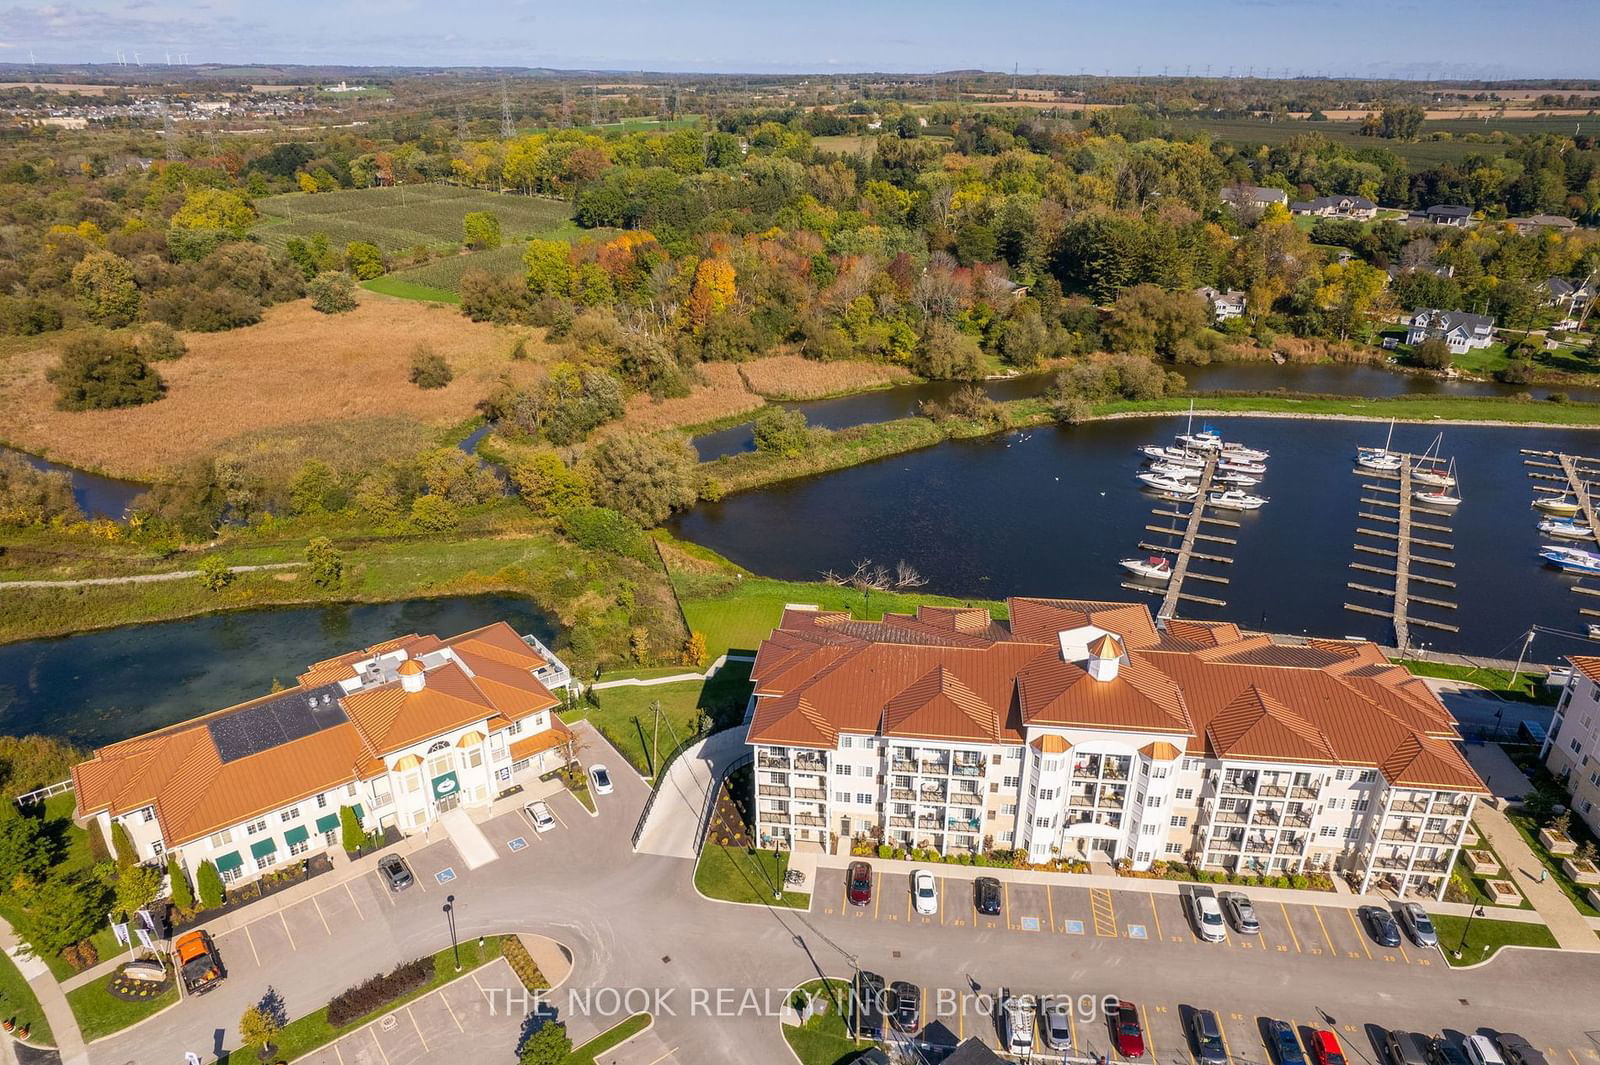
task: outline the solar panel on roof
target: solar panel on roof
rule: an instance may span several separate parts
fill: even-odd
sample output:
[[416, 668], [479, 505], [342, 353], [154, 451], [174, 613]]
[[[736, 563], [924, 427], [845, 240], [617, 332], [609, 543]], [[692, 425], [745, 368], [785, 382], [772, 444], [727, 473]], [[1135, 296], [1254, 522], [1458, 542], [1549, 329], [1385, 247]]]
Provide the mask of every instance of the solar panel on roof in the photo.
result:
[[254, 755], [345, 722], [347, 718], [338, 700], [343, 691], [336, 682], [310, 689], [286, 692], [220, 717], [208, 723], [208, 730], [223, 763]]

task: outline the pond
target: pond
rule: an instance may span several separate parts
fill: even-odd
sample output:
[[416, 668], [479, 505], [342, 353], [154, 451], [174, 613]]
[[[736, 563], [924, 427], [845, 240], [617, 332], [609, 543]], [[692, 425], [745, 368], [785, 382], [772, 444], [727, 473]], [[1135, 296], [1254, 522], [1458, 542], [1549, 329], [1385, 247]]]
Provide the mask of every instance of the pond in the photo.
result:
[[527, 600], [508, 595], [450, 597], [375, 604], [348, 604], [239, 611], [0, 645], [0, 735], [39, 733], [64, 738], [86, 747], [101, 745], [194, 717], [268, 692], [275, 680], [289, 686], [311, 663], [413, 632], [450, 636], [500, 619], [550, 645], [555, 636], [554, 622]]
[[[1144, 526], [1165, 524], [1151, 510], [1170, 509], [1139, 488], [1137, 444], [1169, 441], [1184, 419], [1165, 416], [1043, 428], [945, 444], [846, 470], [771, 486], [697, 507], [676, 519], [671, 530], [765, 576], [810, 580], [866, 557], [891, 566], [903, 558], [930, 580], [924, 591], [984, 598], [1033, 595], [1144, 601], [1157, 608], [1159, 599], [1123, 588], [1118, 559], [1144, 554], [1139, 542], [1176, 542]], [[1345, 610], [1346, 602], [1382, 609], [1387, 600], [1346, 588], [1348, 582], [1384, 586], [1390, 578], [1351, 569], [1351, 562], [1392, 566], [1392, 559], [1355, 552], [1357, 526], [1385, 528], [1357, 514], [1375, 511], [1350, 461], [1357, 444], [1382, 445], [1387, 425], [1378, 423], [1238, 417], [1216, 420], [1225, 436], [1271, 452], [1269, 471], [1259, 491], [1272, 500], [1260, 511], [1239, 516], [1240, 528], [1214, 530], [1239, 542], [1213, 553], [1232, 555], [1233, 564], [1196, 563], [1195, 570], [1226, 576], [1228, 585], [1187, 584], [1184, 590], [1226, 600], [1224, 609], [1184, 603], [1179, 616], [1228, 619], [1272, 631], [1394, 640], [1389, 621]], [[1457, 588], [1413, 591], [1458, 603], [1456, 610], [1414, 606], [1413, 616], [1458, 625], [1459, 634], [1413, 627], [1413, 641], [1442, 650], [1515, 658], [1519, 637], [1533, 623], [1582, 634], [1580, 607], [1600, 605], [1572, 593], [1574, 579], [1542, 567], [1529, 481], [1519, 447], [1600, 455], [1600, 431], [1445, 426], [1443, 454], [1456, 456], [1464, 504], [1452, 519], [1451, 550], [1416, 549], [1457, 563], [1450, 571], [1413, 567], [1457, 582]], [[1396, 427], [1394, 448], [1422, 452], [1437, 431], [1418, 424]], [[1542, 662], [1592, 644], [1541, 634], [1535, 651]]]
[[112, 478], [56, 463], [26, 452], [0, 447], [0, 453], [18, 454], [34, 468], [54, 472], [63, 472], [69, 475], [75, 500], [80, 510], [88, 517], [121, 520], [127, 508], [136, 497], [148, 490], [149, 485]]

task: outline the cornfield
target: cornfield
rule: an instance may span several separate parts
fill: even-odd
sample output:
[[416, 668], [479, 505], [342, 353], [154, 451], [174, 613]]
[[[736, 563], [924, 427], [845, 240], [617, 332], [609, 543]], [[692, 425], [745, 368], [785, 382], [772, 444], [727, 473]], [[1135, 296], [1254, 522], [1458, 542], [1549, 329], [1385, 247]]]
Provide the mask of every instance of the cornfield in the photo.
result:
[[255, 203], [263, 218], [255, 231], [267, 245], [283, 248], [291, 237], [307, 239], [321, 232], [337, 250], [352, 241], [370, 241], [389, 253], [408, 250], [419, 245], [460, 244], [463, 239], [463, 216], [472, 211], [489, 211], [498, 217], [506, 245], [516, 244], [530, 237], [570, 228], [571, 206], [565, 202], [441, 185], [383, 187], [312, 194], [294, 193], [262, 198]]

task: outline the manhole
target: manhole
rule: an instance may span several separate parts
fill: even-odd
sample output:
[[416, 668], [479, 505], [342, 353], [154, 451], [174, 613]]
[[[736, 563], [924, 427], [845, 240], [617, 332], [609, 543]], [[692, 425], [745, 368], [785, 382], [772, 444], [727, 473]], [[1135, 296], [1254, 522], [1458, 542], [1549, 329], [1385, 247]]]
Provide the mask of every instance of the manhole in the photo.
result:
[[661, 960], [663, 964], [670, 964], [672, 960], [670, 956], [662, 956]]
[[892, 957], [896, 959], [902, 958], [901, 951], [896, 950], [892, 952]]

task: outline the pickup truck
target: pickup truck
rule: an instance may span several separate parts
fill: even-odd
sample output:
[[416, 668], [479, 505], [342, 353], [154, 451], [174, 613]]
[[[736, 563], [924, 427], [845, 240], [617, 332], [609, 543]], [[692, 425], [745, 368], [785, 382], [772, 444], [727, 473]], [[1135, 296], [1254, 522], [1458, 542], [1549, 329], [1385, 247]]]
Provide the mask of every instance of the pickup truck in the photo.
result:
[[181, 935], [174, 943], [177, 967], [185, 992], [189, 995], [202, 994], [212, 989], [222, 982], [226, 975], [214, 946], [208, 935], [201, 929]]

